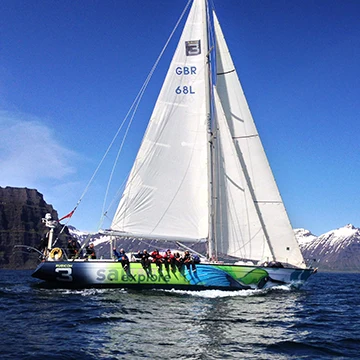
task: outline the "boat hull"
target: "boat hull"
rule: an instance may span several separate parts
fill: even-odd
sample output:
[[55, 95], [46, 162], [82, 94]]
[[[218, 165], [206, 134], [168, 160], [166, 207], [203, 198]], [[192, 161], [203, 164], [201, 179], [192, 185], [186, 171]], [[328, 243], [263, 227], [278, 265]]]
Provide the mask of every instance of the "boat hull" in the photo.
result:
[[184, 267], [180, 270], [176, 267], [167, 269], [163, 266], [160, 270], [153, 263], [150, 269], [146, 270], [138, 263], [131, 263], [129, 268], [126, 272], [119, 262], [99, 260], [76, 260], [74, 261], [44, 261], [37, 267], [32, 276], [60, 287], [85, 288], [97, 287], [101, 288], [122, 288], [145, 289], [153, 288], [166, 289], [186, 289], [199, 290], [214, 289], [227, 290], [260, 289], [281, 285], [288, 285], [298, 288], [302, 286], [314, 271], [314, 269], [301, 269], [279, 268], [261, 267], [241, 265], [209, 264], [197, 264], [195, 272]]

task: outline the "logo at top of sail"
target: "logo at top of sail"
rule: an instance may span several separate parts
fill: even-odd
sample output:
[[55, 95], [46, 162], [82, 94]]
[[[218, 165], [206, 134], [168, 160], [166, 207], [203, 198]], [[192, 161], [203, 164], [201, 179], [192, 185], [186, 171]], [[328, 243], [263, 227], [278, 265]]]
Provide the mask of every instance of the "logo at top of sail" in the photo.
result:
[[201, 48], [200, 44], [201, 44], [200, 40], [195, 40], [191, 41], [187, 41], [185, 42], [186, 52], [186, 56], [192, 56], [199, 55], [201, 52]]

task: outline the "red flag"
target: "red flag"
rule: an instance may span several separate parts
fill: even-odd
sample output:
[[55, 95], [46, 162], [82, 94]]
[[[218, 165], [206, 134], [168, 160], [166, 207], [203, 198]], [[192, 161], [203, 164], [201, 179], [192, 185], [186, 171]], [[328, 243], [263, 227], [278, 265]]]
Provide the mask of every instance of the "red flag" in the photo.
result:
[[68, 218], [72, 218], [71, 217], [73, 214], [75, 210], [75, 209], [71, 211], [71, 212], [59, 219], [59, 222], [64, 219]]

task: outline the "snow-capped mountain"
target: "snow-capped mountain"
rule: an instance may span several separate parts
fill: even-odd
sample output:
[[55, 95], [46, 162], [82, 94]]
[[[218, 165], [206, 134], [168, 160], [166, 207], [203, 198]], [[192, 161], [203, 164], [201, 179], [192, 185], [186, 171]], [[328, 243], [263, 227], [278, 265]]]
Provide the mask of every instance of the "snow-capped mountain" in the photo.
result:
[[312, 234], [309, 230], [301, 228], [299, 229], [294, 229], [295, 236], [298, 242], [301, 247], [304, 246], [309, 243], [313, 242], [317, 237], [316, 235]]
[[360, 229], [355, 227], [351, 223], [341, 228], [327, 232], [317, 237], [307, 230], [303, 229], [298, 229], [294, 230], [304, 257], [310, 263], [316, 258], [316, 265], [320, 270], [337, 271], [360, 271]]
[[[360, 229], [349, 224], [341, 228], [327, 232], [319, 236], [312, 234], [309, 230], [303, 229], [293, 229], [299, 244], [304, 257], [307, 263], [319, 268], [320, 270], [333, 271], [360, 271]], [[69, 230], [72, 235], [78, 239], [80, 243], [87, 242], [93, 242], [96, 247], [98, 256], [108, 257], [111, 250], [110, 236], [101, 234], [90, 234], [82, 232], [69, 225]], [[127, 251], [137, 251], [145, 245], [137, 240], [133, 240], [126, 244]], [[117, 246], [122, 246], [122, 243], [116, 243]], [[150, 248], [153, 244], [147, 244]]]

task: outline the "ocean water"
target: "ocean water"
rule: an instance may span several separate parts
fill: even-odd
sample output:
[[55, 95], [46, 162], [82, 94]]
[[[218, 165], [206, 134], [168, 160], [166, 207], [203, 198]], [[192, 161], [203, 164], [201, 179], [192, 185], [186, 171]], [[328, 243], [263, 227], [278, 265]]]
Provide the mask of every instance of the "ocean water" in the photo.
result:
[[0, 359], [209, 359], [360, 359], [360, 274], [340, 274], [318, 273], [300, 290], [290, 290], [285, 287], [268, 290], [231, 292], [213, 291], [192, 292], [188, 291], [130, 291], [118, 289], [96, 289], [78, 290], [50, 289], [39, 285], [40, 281], [30, 277], [31, 271], [16, 271], [0, 270], [0, 318], [1, 328]]

